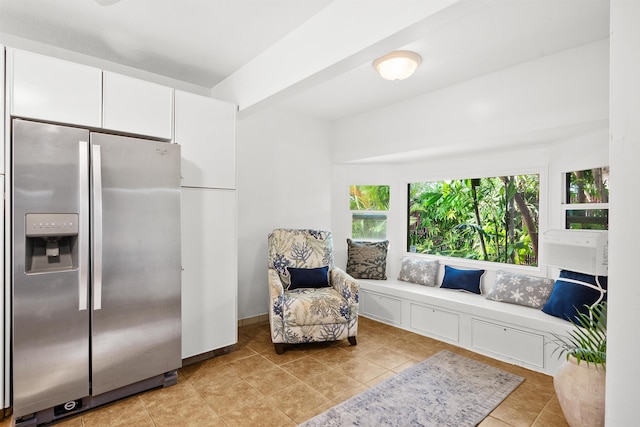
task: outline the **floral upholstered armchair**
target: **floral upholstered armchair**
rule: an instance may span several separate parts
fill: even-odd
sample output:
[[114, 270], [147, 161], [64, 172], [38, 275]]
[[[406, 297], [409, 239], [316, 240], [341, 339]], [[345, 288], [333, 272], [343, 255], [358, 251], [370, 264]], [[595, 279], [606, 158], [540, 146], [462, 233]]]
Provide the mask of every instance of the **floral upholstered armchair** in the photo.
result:
[[293, 344], [348, 339], [351, 345], [356, 345], [358, 318], [359, 286], [358, 282], [342, 270], [334, 266], [333, 246], [331, 232], [301, 229], [276, 229], [268, 236], [268, 246], [269, 316], [272, 341], [278, 354], [283, 354], [286, 344]]

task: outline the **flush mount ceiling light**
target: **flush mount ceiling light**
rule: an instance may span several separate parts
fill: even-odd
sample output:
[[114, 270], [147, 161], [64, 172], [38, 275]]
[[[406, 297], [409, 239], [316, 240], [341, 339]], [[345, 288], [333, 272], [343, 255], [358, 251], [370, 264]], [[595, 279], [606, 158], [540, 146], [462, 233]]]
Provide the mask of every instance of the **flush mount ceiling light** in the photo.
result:
[[101, 6], [109, 6], [119, 2], [121, 0], [93, 0]]
[[403, 50], [397, 50], [389, 53], [373, 61], [373, 66], [377, 71], [381, 77], [387, 80], [397, 81], [405, 79], [411, 76], [422, 62], [422, 58], [415, 52]]

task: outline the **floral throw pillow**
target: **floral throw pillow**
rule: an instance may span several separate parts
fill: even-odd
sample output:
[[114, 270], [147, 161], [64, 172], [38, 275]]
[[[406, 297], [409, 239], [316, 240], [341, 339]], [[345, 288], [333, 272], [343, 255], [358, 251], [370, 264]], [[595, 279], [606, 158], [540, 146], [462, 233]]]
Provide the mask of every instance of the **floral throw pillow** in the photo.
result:
[[346, 268], [346, 272], [354, 278], [359, 279], [367, 279], [386, 280], [386, 260], [389, 240], [374, 242], [354, 241], [347, 238], [348, 252], [348, 258]]
[[554, 280], [546, 278], [522, 275], [499, 270], [496, 275], [495, 283], [486, 297], [487, 299], [509, 303], [531, 307], [538, 309], [542, 308], [549, 298], [554, 286]]
[[398, 276], [398, 280], [432, 287], [436, 286], [436, 277], [438, 269], [438, 260], [425, 259], [414, 257], [405, 257], [402, 258], [402, 264], [400, 272]]

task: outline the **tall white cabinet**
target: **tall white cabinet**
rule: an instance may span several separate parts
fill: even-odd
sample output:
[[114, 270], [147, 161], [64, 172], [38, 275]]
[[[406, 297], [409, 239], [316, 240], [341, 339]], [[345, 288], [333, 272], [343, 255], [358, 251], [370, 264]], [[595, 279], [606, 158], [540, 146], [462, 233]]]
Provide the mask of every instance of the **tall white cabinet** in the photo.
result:
[[228, 348], [237, 343], [237, 237], [235, 175], [235, 137], [236, 105], [175, 90], [175, 142], [181, 145], [182, 159], [182, 256], [183, 267], [182, 286], [183, 329], [182, 338], [182, 358], [186, 359]]
[[[10, 406], [10, 390], [11, 390], [9, 378], [10, 368], [9, 348], [10, 344], [10, 317], [9, 308], [7, 303], [9, 295], [9, 288], [4, 286], [0, 292], [0, 328], [2, 336], [2, 340], [0, 354], [0, 379], [2, 382], [0, 386], [0, 420], [6, 415], [5, 413]], [[4, 240], [4, 215], [10, 206], [5, 188], [5, 145], [4, 145], [6, 130], [4, 123], [5, 116], [4, 111], [5, 98], [4, 93], [4, 85], [0, 83], [0, 186], [3, 196], [4, 205], [0, 216], [1, 224], [3, 225], [0, 229], [1, 242], [0, 247], [0, 284], [10, 283], [6, 280], [4, 266], [6, 261], [5, 250], [10, 245]], [[4, 45], [0, 44], [0, 82], [5, 82], [5, 49]]]
[[182, 192], [182, 260], [183, 264], [182, 287], [182, 355], [184, 359], [237, 344], [237, 322], [236, 293], [237, 271], [235, 257], [237, 251], [236, 236], [236, 195], [234, 190], [223, 190], [183, 187]]

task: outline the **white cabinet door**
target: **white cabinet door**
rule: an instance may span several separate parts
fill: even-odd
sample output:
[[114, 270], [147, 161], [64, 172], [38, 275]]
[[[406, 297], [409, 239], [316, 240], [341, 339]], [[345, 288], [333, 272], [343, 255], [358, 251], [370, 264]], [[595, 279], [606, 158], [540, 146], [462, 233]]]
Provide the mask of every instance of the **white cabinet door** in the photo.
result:
[[402, 325], [402, 301], [399, 299], [389, 297], [362, 290], [360, 292], [360, 301], [361, 311], [363, 315], [377, 319], [390, 324], [398, 325]]
[[9, 49], [8, 76], [10, 80], [11, 114], [15, 116], [93, 127], [101, 127], [102, 85], [102, 70], [19, 50]]
[[472, 347], [477, 349], [484, 350], [540, 368], [544, 368], [544, 335], [515, 329], [507, 325], [503, 325], [484, 321], [476, 319], [472, 319]]
[[175, 90], [175, 142], [182, 145], [182, 185], [193, 187], [222, 188], [235, 189], [235, 141], [236, 119], [236, 105], [210, 98]]
[[228, 346], [237, 343], [237, 260], [236, 225], [236, 191], [193, 188], [182, 188], [182, 262], [183, 266], [182, 287], [182, 355], [183, 359]]
[[[4, 112], [5, 101], [4, 90], [4, 84], [1, 83], [5, 81], [5, 50], [4, 46], [0, 43], [0, 142], [3, 142], [0, 145], [0, 174], [4, 174], [5, 165], [4, 159], [5, 147], [4, 142], [5, 138], [4, 117], [5, 117]], [[4, 192], [4, 187], [2, 187], [2, 188]]]
[[450, 312], [432, 307], [411, 303], [410, 306], [410, 322], [411, 328], [425, 333], [429, 335], [446, 339], [455, 342], [459, 342], [459, 331], [460, 315], [454, 312]]
[[172, 139], [172, 121], [173, 89], [153, 83], [105, 71], [104, 75], [103, 100], [103, 127], [106, 129], [166, 139]]
[[[11, 406], [10, 392], [11, 388], [11, 375], [10, 377], [11, 368], [10, 361], [12, 320], [11, 311], [9, 307], [10, 296], [10, 286], [2, 287], [3, 291], [0, 291], [0, 312], [2, 316], [0, 320], [0, 325], [4, 325], [4, 328], [0, 328], [3, 338], [2, 343], [4, 347], [4, 351], [0, 349], [0, 376], [2, 379], [2, 384], [0, 390], [0, 408], [5, 409]], [[8, 230], [10, 226], [4, 222], [9, 220], [5, 216], [5, 211], [11, 211], [4, 209], [0, 213], [0, 222], [4, 226], [0, 228], [0, 239], [3, 243], [0, 246], [0, 260], [5, 260], [5, 250], [4, 230], [6, 226]], [[4, 262], [0, 262], [0, 283], [5, 283]], [[4, 193], [4, 176], [0, 176], [0, 187]], [[0, 44], [0, 52], [3, 50]], [[4, 204], [9, 204], [6, 200]]]

